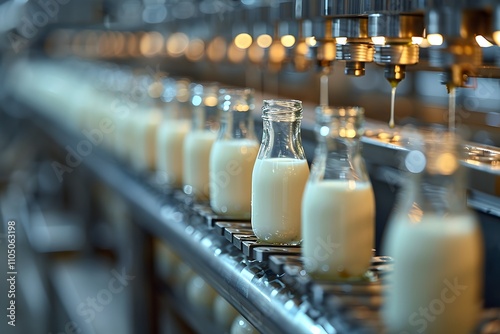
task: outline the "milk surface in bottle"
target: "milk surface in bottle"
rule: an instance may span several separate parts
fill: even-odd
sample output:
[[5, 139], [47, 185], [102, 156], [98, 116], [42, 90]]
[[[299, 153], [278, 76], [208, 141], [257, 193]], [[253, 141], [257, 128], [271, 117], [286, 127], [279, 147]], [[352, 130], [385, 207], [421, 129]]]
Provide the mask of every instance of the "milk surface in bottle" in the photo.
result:
[[252, 195], [251, 216], [252, 228], [258, 239], [267, 243], [295, 245], [300, 243], [302, 239], [301, 232], [301, 201], [307, 179], [309, 175], [309, 170], [301, 142], [300, 124], [302, 117], [302, 102], [294, 100], [265, 100], [262, 110], [263, 126], [263, 135], [257, 159], [254, 166], [252, 177]]
[[483, 245], [476, 217], [467, 208], [464, 185], [463, 170], [457, 158], [461, 149], [456, 135], [452, 133], [433, 132], [426, 134], [425, 139], [419, 138], [417, 148], [410, 146], [410, 152], [404, 160], [407, 181], [399, 197], [400, 201], [389, 222], [383, 245], [383, 253], [395, 257], [394, 272], [388, 277], [389, 285], [385, 292], [386, 296], [382, 314], [389, 332], [430, 333], [471, 333], [477, 323], [482, 303]]
[[373, 190], [361, 156], [359, 140], [363, 133], [364, 109], [359, 107], [329, 107], [324, 106], [316, 108], [316, 117], [318, 144], [312, 166], [311, 174], [307, 183], [302, 204], [302, 253], [306, 272], [316, 279], [329, 280], [352, 279], [361, 279], [368, 270], [371, 262], [375, 224], [375, 206]]
[[247, 88], [237, 89], [219, 89], [219, 108], [222, 113], [221, 127], [217, 139], [212, 148], [210, 159], [210, 204], [213, 211], [219, 214], [233, 217], [250, 218], [251, 208], [252, 173], [259, 146], [254, 133], [252, 113], [254, 107], [253, 96], [253, 90]]
[[185, 193], [192, 196], [195, 200], [204, 201], [209, 200], [210, 193], [209, 186], [209, 159], [212, 146], [216, 138], [219, 127], [219, 111], [217, 106], [218, 102], [218, 85], [211, 83], [205, 84], [191, 84], [191, 90], [192, 116], [193, 116], [192, 129], [185, 137], [183, 149], [183, 188]]

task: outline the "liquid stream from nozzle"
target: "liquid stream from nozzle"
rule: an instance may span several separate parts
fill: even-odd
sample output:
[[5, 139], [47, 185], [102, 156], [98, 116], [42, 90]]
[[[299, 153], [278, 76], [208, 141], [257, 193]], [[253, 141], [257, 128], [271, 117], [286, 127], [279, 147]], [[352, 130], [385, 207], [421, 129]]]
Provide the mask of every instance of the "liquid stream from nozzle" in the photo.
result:
[[390, 115], [389, 126], [390, 128], [394, 128], [395, 126], [395, 113], [394, 111], [395, 107], [395, 103], [396, 89], [399, 82], [400, 81], [395, 80], [391, 80], [390, 83], [392, 88], [391, 89], [391, 110]]
[[455, 116], [456, 118], [456, 88], [452, 86], [448, 87], [449, 95], [449, 108], [448, 123], [449, 131], [454, 131], [455, 129], [456, 121]]
[[328, 68], [324, 68], [320, 77], [320, 106], [328, 106], [329, 102], [328, 89], [329, 81], [328, 76], [329, 72], [330, 72]]

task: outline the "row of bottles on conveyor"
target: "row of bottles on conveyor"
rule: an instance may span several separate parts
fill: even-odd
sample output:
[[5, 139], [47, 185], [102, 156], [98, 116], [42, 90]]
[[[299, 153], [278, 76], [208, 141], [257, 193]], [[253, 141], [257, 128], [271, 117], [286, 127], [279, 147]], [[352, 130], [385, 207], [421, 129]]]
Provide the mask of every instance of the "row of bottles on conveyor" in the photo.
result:
[[[197, 202], [206, 202], [218, 215], [251, 219], [252, 228], [259, 242], [288, 246], [301, 245], [304, 269], [314, 280], [360, 282], [367, 280], [374, 240], [375, 198], [361, 155], [360, 139], [364, 129], [364, 110], [360, 107], [334, 107], [322, 105], [316, 108], [316, 131], [318, 144], [310, 172], [301, 141], [302, 102], [295, 100], [265, 100], [262, 107], [263, 133], [260, 147], [254, 132], [252, 113], [254, 106], [252, 89], [220, 88], [216, 83], [191, 83], [184, 79], [136, 77], [132, 86], [136, 91], [125, 92], [135, 105], [123, 115], [112, 109], [114, 99], [79, 98], [81, 106], [72, 109], [83, 133], [98, 130], [106, 118], [116, 126], [103, 141], [109, 149], [140, 172], [153, 171], [170, 187], [181, 189]], [[390, 221], [382, 252], [395, 258], [394, 272], [390, 275], [383, 313], [388, 328], [393, 332], [469, 333], [474, 326], [481, 307], [482, 246], [475, 217], [467, 210], [460, 157], [459, 139], [452, 133], [436, 131], [422, 135], [416, 130], [400, 134], [408, 148], [401, 167], [408, 179]], [[33, 100], [33, 91], [44, 94], [39, 99], [47, 98], [45, 87], [35, 86], [29, 80], [20, 85]]]

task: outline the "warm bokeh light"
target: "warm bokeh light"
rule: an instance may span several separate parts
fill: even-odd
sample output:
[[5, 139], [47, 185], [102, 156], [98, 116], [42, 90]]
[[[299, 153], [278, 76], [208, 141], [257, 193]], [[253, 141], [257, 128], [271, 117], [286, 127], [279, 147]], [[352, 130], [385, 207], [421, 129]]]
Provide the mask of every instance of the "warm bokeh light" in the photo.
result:
[[430, 45], [437, 46], [439, 46], [443, 44], [444, 40], [442, 35], [440, 34], [429, 34], [427, 37], [427, 39]]
[[410, 39], [412, 39], [412, 44], [419, 45], [421, 45], [424, 39], [423, 37], [418, 36], [414, 36]]
[[97, 55], [97, 51], [98, 51], [97, 47], [99, 38], [100, 37], [98, 33], [94, 31], [90, 30], [84, 32], [84, 55], [87, 57], [93, 57]]
[[373, 36], [375, 37], [371, 37], [372, 42], [376, 45], [385, 45], [386, 41], [386, 38], [383, 36]]
[[125, 35], [126, 43], [126, 50], [129, 56], [134, 57], [140, 56], [139, 55], [138, 40], [135, 34], [129, 32], [125, 32], [124, 35]]
[[317, 42], [315, 37], [313, 36], [309, 37], [306, 37], [305, 40], [306, 44], [311, 47], [316, 46]]
[[146, 57], [152, 57], [160, 54], [164, 46], [164, 40], [163, 35], [155, 31], [151, 31], [153, 32], [145, 33], [141, 38], [139, 44], [140, 53]]
[[266, 34], [261, 34], [263, 35], [258, 36], [256, 42], [257, 40], [257, 45], [262, 48], [266, 48], [270, 47], [273, 41], [272, 37], [270, 35]]
[[282, 45], [285, 47], [292, 47], [295, 43], [295, 37], [292, 35], [283, 35], [280, 40]]
[[227, 45], [226, 47], [226, 42], [223, 37], [218, 36], [213, 39], [208, 45], [206, 51], [208, 59], [213, 62], [219, 62], [223, 60], [226, 53]]
[[480, 35], [478, 35], [475, 37], [476, 41], [480, 47], [484, 47], [485, 48], [493, 46], [493, 44], [487, 40], [484, 36]]
[[189, 44], [189, 39], [187, 35], [181, 32], [177, 32], [175, 33], [174, 33], [169, 37], [167, 41], [166, 48], [168, 55], [172, 57], [179, 57], [184, 54]]
[[248, 50], [248, 56], [249, 60], [253, 63], [258, 64], [261, 62], [264, 57], [265, 53], [264, 49], [261, 48], [257, 43], [253, 43]]
[[204, 55], [205, 51], [205, 43], [200, 39], [194, 39], [190, 41], [188, 46], [186, 50], [186, 58], [190, 61], [196, 62], [202, 59]]
[[500, 45], [500, 31], [496, 31], [494, 32], [493, 33], [493, 38], [495, 42], [499, 47]]
[[343, 45], [347, 44], [347, 37], [337, 37], [336, 39], [336, 43], [340, 45]]
[[235, 43], [231, 43], [228, 49], [227, 55], [228, 59], [231, 63], [240, 63], [245, 59], [246, 51], [247, 50], [238, 47]]
[[252, 38], [249, 34], [245, 33], [239, 33], [234, 39], [234, 45], [241, 49], [248, 49], [251, 45], [253, 40], [252, 39]]
[[280, 41], [274, 41], [270, 47], [269, 50], [269, 58], [270, 62], [275, 63], [281, 63], [286, 57], [286, 50], [284, 46], [282, 45]]
[[211, 95], [207, 95], [209, 96], [204, 97], [203, 101], [204, 105], [211, 107], [213, 107], [217, 106], [218, 102], [218, 100], [217, 96]]

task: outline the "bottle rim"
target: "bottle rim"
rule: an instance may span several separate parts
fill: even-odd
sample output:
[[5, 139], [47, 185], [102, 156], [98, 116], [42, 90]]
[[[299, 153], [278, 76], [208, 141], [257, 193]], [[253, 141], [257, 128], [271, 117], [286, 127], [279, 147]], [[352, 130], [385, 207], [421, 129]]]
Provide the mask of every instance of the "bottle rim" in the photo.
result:
[[290, 99], [268, 99], [263, 101], [262, 112], [262, 118], [266, 120], [284, 120], [293, 121], [302, 119], [302, 114], [303, 110], [302, 101], [298, 100]]

